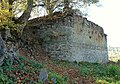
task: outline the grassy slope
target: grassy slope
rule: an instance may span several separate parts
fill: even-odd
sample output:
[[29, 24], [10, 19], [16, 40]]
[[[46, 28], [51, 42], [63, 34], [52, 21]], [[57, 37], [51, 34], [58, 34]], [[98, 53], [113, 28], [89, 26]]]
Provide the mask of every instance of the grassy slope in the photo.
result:
[[83, 62], [79, 63], [72, 63], [65, 61], [58, 61], [47, 59], [43, 61], [42, 60], [36, 61], [28, 59], [22, 56], [20, 58], [21, 63], [16, 65], [9, 66], [9, 62], [5, 64], [3, 65], [5, 66], [0, 67], [0, 84], [42, 84], [41, 81], [38, 80], [38, 74], [41, 68], [46, 68], [48, 71], [49, 78], [48, 79], [49, 84], [53, 84], [52, 83], [51, 79], [54, 78], [58, 79], [57, 80], [57, 84], [79, 84], [77, 83], [84, 84], [97, 84], [95, 83], [102, 84], [120, 84], [120, 68], [119, 64], [110, 63], [103, 65], [104, 64], [91, 63], [87, 63]]

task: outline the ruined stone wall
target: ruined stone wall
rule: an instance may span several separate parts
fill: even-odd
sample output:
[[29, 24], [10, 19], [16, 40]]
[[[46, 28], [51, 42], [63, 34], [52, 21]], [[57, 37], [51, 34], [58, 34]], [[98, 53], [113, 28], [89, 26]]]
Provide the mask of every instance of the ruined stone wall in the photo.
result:
[[73, 47], [71, 48], [72, 54], [72, 58], [73, 58], [72, 60], [82, 61], [95, 62], [107, 62], [108, 60], [107, 44], [106, 34], [105, 36], [103, 29], [101, 27], [94, 23], [89, 21], [85, 18], [75, 15], [73, 21], [73, 25], [74, 25], [72, 29], [72, 35], [71, 33], [72, 37], [71, 35], [72, 42], [71, 42]]
[[29, 22], [28, 26], [25, 28], [23, 37], [28, 37], [25, 39], [31, 38], [36, 39], [39, 41], [37, 42], [42, 41], [42, 48], [44, 48], [47, 53], [47, 54], [56, 59], [66, 60], [73, 61], [80, 61], [95, 62], [104, 63], [108, 61], [107, 44], [106, 36], [104, 33], [103, 29], [94, 23], [87, 20], [87, 19], [80, 16], [74, 15], [68, 15], [68, 16], [55, 19], [54, 18], [50, 20], [50, 19], [43, 20], [43, 18], [39, 19], [38, 18], [30, 21]]

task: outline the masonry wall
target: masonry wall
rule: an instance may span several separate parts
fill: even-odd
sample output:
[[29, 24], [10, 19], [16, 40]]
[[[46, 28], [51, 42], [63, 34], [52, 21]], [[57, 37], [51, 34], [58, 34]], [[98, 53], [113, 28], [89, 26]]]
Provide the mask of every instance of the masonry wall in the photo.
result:
[[87, 19], [76, 15], [75, 17], [74, 15], [73, 23], [72, 34], [71, 33], [72, 37], [71, 35], [72, 42], [71, 42], [73, 47], [71, 48], [72, 54], [72, 60], [81, 61], [95, 62], [104, 63], [102, 62], [107, 62], [108, 60], [107, 42], [106, 35], [104, 33], [103, 29], [101, 27], [94, 23], [87, 20]]
[[[80, 16], [74, 15], [68, 15], [68, 16], [55, 19], [54, 18], [50, 20], [50, 19], [37, 18], [33, 20], [29, 21], [29, 23], [27, 27], [25, 28], [23, 36], [28, 40], [32, 38], [32, 39], [42, 42], [42, 48], [44, 48], [48, 56], [49, 54], [52, 58], [57, 59], [73, 61], [82, 61], [93, 62], [106, 63], [108, 60], [107, 43], [106, 36], [102, 28], [94, 23], [87, 20], [87, 19]], [[28, 33], [25, 33], [26, 32]]]

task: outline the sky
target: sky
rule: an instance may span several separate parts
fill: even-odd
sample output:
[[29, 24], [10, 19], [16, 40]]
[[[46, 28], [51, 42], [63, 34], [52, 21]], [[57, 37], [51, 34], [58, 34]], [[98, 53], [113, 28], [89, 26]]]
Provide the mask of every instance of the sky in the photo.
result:
[[105, 34], [109, 35], [107, 36], [107, 40], [108, 46], [115, 47], [120, 47], [120, 20], [119, 22], [120, 18], [120, 8], [119, 10], [120, 6], [120, 0], [100, 0], [100, 4], [102, 4], [102, 5], [101, 7], [97, 7], [94, 5], [90, 6], [88, 10], [88, 17], [87, 15], [88, 20], [90, 20], [102, 27], [103, 27]]

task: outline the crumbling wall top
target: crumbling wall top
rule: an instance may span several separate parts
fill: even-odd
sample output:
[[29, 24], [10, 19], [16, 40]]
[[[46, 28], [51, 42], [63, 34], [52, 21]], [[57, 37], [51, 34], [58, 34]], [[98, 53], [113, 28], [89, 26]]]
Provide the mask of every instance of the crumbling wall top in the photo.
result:
[[75, 14], [77, 13], [72, 13], [68, 14], [70, 13], [67, 14], [59, 12], [60, 13], [55, 13], [51, 16], [47, 15], [47, 16], [40, 17], [29, 20], [27, 26], [40, 26], [41, 24], [45, 25], [43, 24], [53, 24], [53, 25], [57, 22], [62, 21], [60, 22], [66, 21], [66, 18], [70, 18], [76, 20], [73, 18], [79, 18], [79, 21], [82, 20], [82, 25], [85, 25], [89, 27], [87, 28], [92, 28], [92, 29], [101, 33], [102, 34], [104, 34], [104, 32], [103, 28], [99, 26], [99, 25], [94, 23], [94, 22], [87, 20], [87, 18], [80, 15]]

